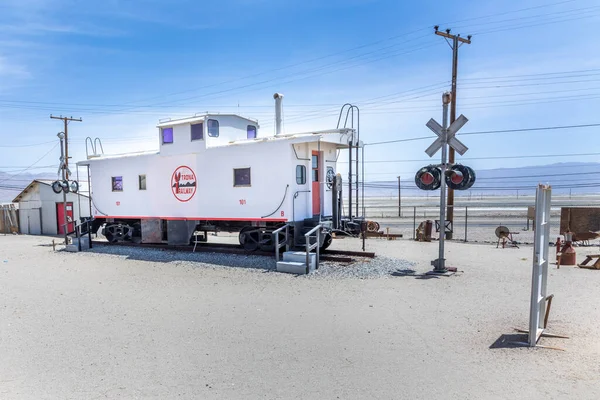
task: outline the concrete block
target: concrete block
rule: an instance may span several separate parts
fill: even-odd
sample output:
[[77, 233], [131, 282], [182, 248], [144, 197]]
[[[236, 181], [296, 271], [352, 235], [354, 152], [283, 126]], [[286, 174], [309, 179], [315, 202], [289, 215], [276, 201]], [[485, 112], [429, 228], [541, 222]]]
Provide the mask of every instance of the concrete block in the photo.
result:
[[70, 244], [65, 247], [65, 249], [66, 251], [71, 252], [78, 252], [78, 246], [73, 244]]
[[89, 249], [89, 238], [86, 236], [84, 236], [79, 239], [75, 238], [77, 237], [72, 238], [72, 245], [78, 247], [78, 243], [80, 240], [81, 244], [81, 250], [84, 250]]
[[306, 274], [306, 267], [305, 263], [294, 262], [284, 261], [278, 261], [277, 264], [277, 270], [278, 272], [282, 272], [296, 274], [300, 275], [302, 274]]
[[[293, 251], [283, 252], [283, 261], [294, 262], [306, 264], [306, 252], [299, 251], [295, 252]], [[315, 271], [316, 267], [316, 254], [311, 252], [309, 256], [310, 264], [310, 272]]]

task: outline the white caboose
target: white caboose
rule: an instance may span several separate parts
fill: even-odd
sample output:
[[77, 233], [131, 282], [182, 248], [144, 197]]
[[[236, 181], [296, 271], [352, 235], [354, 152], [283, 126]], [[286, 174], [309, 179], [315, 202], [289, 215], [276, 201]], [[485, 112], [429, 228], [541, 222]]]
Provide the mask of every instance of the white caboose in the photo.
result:
[[310, 226], [321, 224], [325, 229], [320, 241], [323, 248], [331, 242], [330, 228], [335, 207], [331, 186], [337, 172], [336, 164], [340, 149], [345, 149], [355, 142], [354, 129], [337, 129], [289, 134], [281, 133], [281, 107], [282, 95], [276, 94], [276, 134], [271, 136], [260, 135], [258, 121], [233, 114], [206, 114], [189, 118], [165, 121], [158, 124], [159, 151], [110, 156], [106, 155], [89, 155], [87, 160], [77, 163], [89, 167], [91, 184], [92, 210], [97, 227], [105, 223], [103, 232], [110, 241], [131, 240], [152, 243], [166, 242], [173, 245], [188, 245], [195, 233], [201, 232], [205, 241], [209, 231], [240, 232], [240, 242], [248, 248], [272, 248], [270, 232], [287, 222], [295, 231], [298, 245], [302, 235], [298, 233]]

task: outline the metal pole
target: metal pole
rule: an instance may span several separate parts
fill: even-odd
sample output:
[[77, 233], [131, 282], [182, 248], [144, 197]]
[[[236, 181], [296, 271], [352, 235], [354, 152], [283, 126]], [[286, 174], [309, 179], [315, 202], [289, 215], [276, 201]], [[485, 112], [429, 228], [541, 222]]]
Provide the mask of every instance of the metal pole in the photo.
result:
[[[63, 227], [63, 231], [65, 238], [65, 245], [68, 245], [68, 238], [67, 203], [66, 188], [63, 188], [63, 223], [64, 223]], [[66, 179], [66, 169], [65, 160], [64, 143], [63, 138], [60, 138], [61, 158], [62, 173], [62, 177], [63, 183]]]
[[364, 150], [365, 148], [363, 144], [362, 151], [362, 157], [361, 161], [362, 171], [361, 175], [362, 177], [361, 188], [362, 194], [361, 192], [362, 200], [362, 217], [365, 218], [366, 216], [366, 210], [364, 198], [365, 194], [364, 189], [365, 178], [364, 169]]
[[402, 217], [401, 208], [401, 178], [399, 175], [398, 178], [398, 214], [400, 218]]
[[[80, 193], [79, 189], [77, 193], [78, 211], [78, 218], [81, 219], [81, 208], [80, 197]], [[77, 165], [76, 166], [76, 179], [79, 184], [79, 169]]]
[[92, 198], [90, 174], [89, 164], [85, 167], [87, 167], [87, 176], [88, 182], [87, 180], [88, 190], [88, 195], [89, 213], [89, 218], [91, 219], [93, 215], [92, 210]]
[[414, 206], [413, 210], [413, 240], [416, 239], [416, 206]]
[[439, 257], [434, 263], [434, 271], [440, 273], [446, 272], [444, 254], [445, 227], [446, 213], [446, 185], [445, 178], [447, 166], [446, 164], [447, 160], [447, 139], [448, 117], [448, 105], [451, 100], [451, 94], [447, 93], [443, 93], [443, 120], [442, 129], [443, 129], [441, 153], [441, 171], [440, 198], [440, 225], [439, 248]]
[[465, 242], [467, 242], [468, 224], [468, 207], [465, 207]]
[[[351, 221], [352, 219], [352, 142], [354, 138], [352, 137], [349, 141], [348, 146], [349, 144], [349, 160], [348, 183], [348, 188], [349, 186], [348, 195], [348, 217]], [[352, 131], [352, 136], [354, 136], [354, 131]]]
[[66, 176], [67, 181], [69, 179], [68, 170], [69, 155], [68, 154], [68, 121], [65, 117], [64, 122], [64, 133], [65, 137], [64, 139], [65, 155], [65, 159], [64, 163], [65, 167], [65, 173], [62, 175], [64, 180]]
[[[356, 149], [356, 176], [357, 174], [356, 181], [356, 216], [359, 217], [359, 189], [360, 179], [365, 179], [359, 173], [359, 156], [360, 134], [360, 114], [359, 109], [355, 106], [353, 106], [353, 111], [355, 107], [357, 110], [357, 126], [356, 130], [357, 134]], [[352, 118], [354, 118], [354, 113], [352, 110]]]

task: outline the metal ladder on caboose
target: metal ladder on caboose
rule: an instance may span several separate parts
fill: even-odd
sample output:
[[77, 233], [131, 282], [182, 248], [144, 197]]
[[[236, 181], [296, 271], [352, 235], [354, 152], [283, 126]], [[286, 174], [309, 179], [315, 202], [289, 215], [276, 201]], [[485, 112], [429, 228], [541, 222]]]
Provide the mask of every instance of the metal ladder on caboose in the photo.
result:
[[[348, 213], [347, 217], [351, 222], [356, 218], [365, 218], [364, 191], [364, 147], [360, 148], [360, 109], [355, 105], [346, 102], [340, 110], [337, 126], [337, 129], [345, 128], [349, 128], [353, 130], [353, 137], [349, 140], [348, 171]], [[342, 119], [345, 110], [345, 116], [342, 127]]]

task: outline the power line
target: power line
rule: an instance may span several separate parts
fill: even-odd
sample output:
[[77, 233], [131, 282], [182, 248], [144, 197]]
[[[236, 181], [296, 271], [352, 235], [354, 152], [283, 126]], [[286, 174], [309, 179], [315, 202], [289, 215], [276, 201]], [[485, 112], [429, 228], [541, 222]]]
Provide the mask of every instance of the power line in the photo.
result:
[[592, 14], [587, 13], [579, 17], [571, 18], [564, 18], [558, 17], [547, 20], [542, 22], [530, 24], [518, 24], [497, 29], [473, 33], [473, 36], [479, 36], [487, 34], [502, 32], [507, 31], [513, 31], [515, 30], [529, 28], [546, 25], [549, 23], [558, 23], [574, 21], [590, 18], [597, 16], [598, 14], [590, 13]]
[[[595, 76], [600, 75], [600, 69], [588, 69], [584, 70], [577, 70], [529, 74], [498, 76], [475, 78], [463, 78], [458, 80], [467, 85], [495, 83], [494, 82], [502, 83], [517, 82], [535, 80], [553, 80], [552, 84], [556, 84], [556, 79], [562, 79], [578, 77]], [[61, 105], [75, 107], [87, 107], [106, 108], [125, 107], [125, 104], [104, 104], [82, 103], [61, 103], [21, 100], [0, 100], [0, 106], [16, 106], [20, 104], [30, 104], [31, 109], [50, 110], [49, 106]], [[396, 96], [402, 94], [404, 98], [406, 93], [426, 88], [439, 88], [441, 84], [445, 85], [448, 81], [423, 87], [376, 97], [361, 101], [352, 101], [358, 103], [363, 106], [371, 104], [382, 105], [395, 103], [395, 101], [373, 101]], [[551, 91], [482, 96], [468, 98], [483, 98], [555, 93], [595, 89], [597, 88], [582, 88], [558, 91]], [[194, 108], [220, 109], [229, 108], [233, 109], [244, 108], [272, 108], [272, 105], [213, 105], [195, 106]], [[319, 107], [337, 107], [337, 104], [287, 104], [285, 108], [293, 108], [306, 107], [310, 108]], [[158, 106], [148, 105], [136, 105], [137, 108], [158, 108]], [[160, 106], [160, 108], [171, 108], [182, 107], [178, 105], [169, 105], [165, 104]], [[99, 111], [92, 108], [79, 108], [75, 111]], [[136, 113], [148, 113], [148, 111], [139, 111]], [[117, 110], [103, 110], [107, 112], [112, 112]], [[591, 74], [585, 74], [585, 72], [596, 72]], [[549, 76], [552, 75], [565, 75], [569, 76]], [[523, 79], [510, 79], [512, 78], [525, 78]], [[480, 87], [483, 88], [494, 88], [492, 87]], [[0, 146], [1, 147], [13, 147], [11, 146]], [[538, 78], [541, 76], [547, 76], [543, 78]], [[268, 113], [260, 111], [259, 113]]]
[[[538, 178], [550, 178], [568, 176], [580, 176], [595, 175], [600, 176], [600, 171], [590, 171], [586, 172], [568, 173], [552, 174], [530, 175], [515, 175], [511, 176], [489, 177], [477, 177], [477, 182], [488, 180], [513, 179]], [[392, 180], [388, 181], [365, 181], [365, 185], [369, 183], [384, 182], [392, 182]], [[391, 175], [399, 175], [396, 173], [385, 173]], [[405, 181], [410, 183], [414, 179], [409, 179]], [[525, 167], [521, 168], [525, 170]], [[597, 167], [596, 165], [593, 167]]]
[[555, 3], [545, 4], [514, 10], [510, 11], [506, 11], [501, 13], [487, 14], [489, 15], [483, 16], [473, 17], [456, 21], [448, 22], [439, 25], [447, 26], [469, 21], [485, 19], [506, 15], [511, 14], [543, 8], [546, 8], [564, 4], [569, 3], [576, 1], [577, 0], [567, 0], [558, 2]]
[[50, 150], [38, 159], [35, 162], [24, 169], [19, 171], [18, 173], [11, 175], [7, 178], [2, 180], [0, 180], [0, 183], [3, 183], [9, 181], [16, 176], [23, 173], [24, 172], [28, 171], [30, 169], [38, 163], [54, 150], [59, 144], [60, 143], [56, 143], [55, 145], [50, 148]]
[[0, 145], [0, 148], [14, 148], [33, 147], [47, 144], [54, 143], [54, 141], [49, 141], [47, 142], [42, 142], [33, 144], [19, 145]]
[[[512, 129], [502, 130], [478, 131], [470, 132], [460, 133], [457, 135], [475, 135], [486, 134], [509, 133], [521, 132], [536, 131], [550, 130], [569, 129], [574, 129], [594, 127], [600, 127], [600, 123], [595, 123], [591, 124], [572, 125], [560, 126], [541, 127], [531, 128]], [[436, 137], [431, 135], [429, 136], [417, 137], [413, 138], [384, 141], [380, 142], [366, 143], [363, 145], [368, 146], [396, 143], [421, 140], [434, 138]]]
[[[577, 169], [596, 168], [600, 167], [600, 163], [583, 164], [569, 164], [565, 165], [558, 163], [559, 164], [543, 165], [527, 166], [516, 168], [502, 168], [505, 170], [518, 170], [531, 168], [538, 169], [546, 169], [550, 168], [555, 169], [561, 169], [561, 170], [577, 168]], [[380, 173], [382, 172], [376, 172], [366, 173], [366, 175], [394, 175], [394, 177], [401, 175], [412, 175], [416, 171], [412, 170], [410, 171], [405, 171], [397, 172], [399, 171]], [[479, 180], [484, 178], [476, 178]], [[489, 169], [484, 171], [490, 171]]]
[[[530, 19], [534, 19], [539, 20], [540, 17], [562, 18], [569, 17], [573, 17], [581, 15], [588, 15], [590, 11], [600, 9], [600, 6], [589, 6], [591, 7], [586, 7], [563, 10], [542, 14], [537, 14], [524, 16], [520, 17], [501, 20], [483, 22], [475, 24], [460, 25], [456, 28], [464, 29], [479, 26], [488, 26], [492, 24], [505, 24], [509, 22], [520, 21]], [[517, 24], [521, 24], [525, 22], [520, 22]]]
[[[600, 153], [580, 153], [578, 154], [557, 154], [535, 155], [509, 156], [499, 156], [477, 157], [462, 157], [461, 160], [479, 160], [502, 159], [522, 159], [537, 158], [560, 157], [573, 157], [596, 156], [600, 155]], [[423, 159], [417, 160], [381, 160], [363, 161], [366, 163], [392, 163], [415, 162], [431, 162], [431, 160]], [[338, 164], [347, 163], [343, 161], [338, 161]]]

